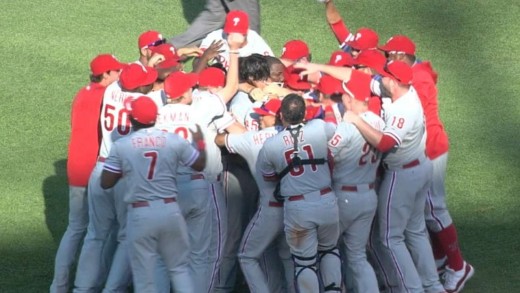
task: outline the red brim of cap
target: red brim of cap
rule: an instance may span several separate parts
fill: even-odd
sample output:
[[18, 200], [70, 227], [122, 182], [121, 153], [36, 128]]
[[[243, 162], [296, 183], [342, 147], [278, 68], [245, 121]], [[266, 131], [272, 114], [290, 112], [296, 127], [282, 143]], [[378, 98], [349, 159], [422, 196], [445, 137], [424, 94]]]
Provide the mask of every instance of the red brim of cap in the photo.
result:
[[153, 69], [155, 68], [147, 67], [148, 72], [147, 73], [145, 80], [143, 82], [142, 86], [148, 85], [152, 84], [157, 80], [158, 74], [157, 70]]
[[253, 108], [254, 112], [261, 116], [276, 116], [271, 113], [267, 111], [260, 108]]
[[181, 63], [179, 63], [179, 59], [171, 58], [163, 61], [156, 65], [156, 67], [163, 69], [169, 68], [172, 67], [177, 66]]

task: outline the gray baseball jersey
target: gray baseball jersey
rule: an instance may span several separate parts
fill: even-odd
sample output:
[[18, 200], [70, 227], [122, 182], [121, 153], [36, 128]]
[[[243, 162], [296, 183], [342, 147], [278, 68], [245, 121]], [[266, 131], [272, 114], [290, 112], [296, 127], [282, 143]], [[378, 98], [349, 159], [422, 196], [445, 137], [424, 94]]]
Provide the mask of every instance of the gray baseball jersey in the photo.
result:
[[[188, 268], [189, 242], [185, 223], [178, 206], [172, 198], [176, 198], [177, 194], [176, 179], [176, 172], [179, 165], [191, 166], [198, 158], [199, 152], [185, 140], [177, 135], [168, 133], [156, 128], [139, 129], [130, 135], [115, 142], [103, 169], [115, 173], [122, 173], [128, 180], [125, 202], [132, 203], [128, 216], [128, 245], [135, 290], [141, 292], [147, 292], [155, 289], [155, 283], [154, 273], [156, 269], [156, 262], [146, 260], [150, 255], [159, 254], [167, 267], [175, 290], [193, 292], [193, 285]], [[140, 202], [147, 202], [144, 206], [135, 204]]]
[[[292, 176], [285, 176], [281, 181], [281, 194], [284, 196], [309, 193], [331, 185], [330, 171], [327, 164], [319, 165], [313, 164], [309, 165], [296, 166], [288, 173]], [[333, 135], [335, 126], [318, 119], [314, 119], [305, 124], [300, 124], [301, 128], [298, 139], [298, 156], [302, 159], [328, 159], [328, 149], [327, 142]], [[293, 139], [290, 132], [286, 129], [266, 141], [264, 147], [265, 151], [263, 154], [267, 157], [263, 162], [261, 169], [264, 177], [274, 176], [282, 171], [287, 166], [294, 156], [294, 148]], [[298, 126], [290, 126], [291, 129]]]
[[253, 111], [253, 107], [260, 107], [262, 104], [262, 102], [252, 102], [249, 98], [248, 94], [239, 91], [232, 99], [229, 104], [229, 110], [237, 120], [245, 126], [248, 131], [259, 131], [259, 115]]
[[110, 153], [109, 157], [105, 163], [104, 169], [114, 173], [122, 173], [132, 178], [127, 183], [127, 190], [125, 198], [125, 202], [130, 203], [138, 201], [150, 201], [165, 198], [175, 197], [177, 194], [177, 188], [175, 182], [176, 171], [180, 163], [185, 166], [191, 166], [199, 156], [199, 152], [190, 145], [189, 142], [177, 135], [171, 134], [155, 128], [149, 128], [140, 130], [127, 137], [122, 139], [114, 144]]
[[[343, 122], [338, 125], [333, 137], [328, 144], [334, 159], [334, 167], [333, 178], [334, 184], [351, 185], [374, 183], [377, 170], [381, 155], [375, 148], [368, 144], [353, 124]], [[368, 111], [360, 115], [362, 119], [376, 129], [382, 131], [384, 127], [384, 121], [378, 116], [373, 113]]]

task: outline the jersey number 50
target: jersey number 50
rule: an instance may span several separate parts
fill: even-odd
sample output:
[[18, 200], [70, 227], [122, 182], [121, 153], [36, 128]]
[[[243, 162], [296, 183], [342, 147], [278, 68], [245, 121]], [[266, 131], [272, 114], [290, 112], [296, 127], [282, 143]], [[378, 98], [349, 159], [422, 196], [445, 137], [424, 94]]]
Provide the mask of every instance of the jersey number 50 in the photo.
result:
[[[130, 131], [131, 127], [130, 122], [128, 117], [129, 111], [123, 108], [116, 112], [115, 106], [107, 104], [105, 110], [103, 114], [104, 118], [104, 126], [106, 130], [110, 132], [114, 129], [116, 121], [117, 123], [117, 132], [121, 135], [127, 135]], [[117, 122], [116, 119], [116, 114], [117, 116]]]

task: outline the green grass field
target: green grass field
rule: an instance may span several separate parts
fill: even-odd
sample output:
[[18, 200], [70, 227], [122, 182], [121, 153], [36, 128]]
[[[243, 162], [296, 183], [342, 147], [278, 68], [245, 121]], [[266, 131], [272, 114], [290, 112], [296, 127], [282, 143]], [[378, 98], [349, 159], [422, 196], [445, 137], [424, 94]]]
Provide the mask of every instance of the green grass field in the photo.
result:
[[[94, 1], [21, 0], [0, 2], [0, 47], [3, 54], [0, 73], [2, 100], [0, 115], [4, 125], [0, 135], [0, 151], [3, 155], [0, 172], [0, 292], [47, 292], [52, 279], [54, 255], [67, 224], [68, 202], [68, 189], [65, 172], [69, 125], [70, 103], [77, 90], [88, 82], [89, 60], [99, 53], [111, 53], [128, 62], [138, 59], [137, 38], [144, 30], [157, 29], [167, 37], [182, 32], [202, 7], [205, 0], [161, 1]], [[447, 184], [450, 210], [457, 226], [464, 256], [476, 267], [476, 275], [467, 285], [464, 292], [520, 292], [520, 201], [517, 197], [520, 189], [520, 81], [520, 19], [520, 2], [511, 0], [493, 1], [482, 0], [464, 1], [436, 0], [354, 1], [336, 0], [347, 24], [354, 29], [365, 25], [379, 32], [382, 43], [393, 34], [405, 34], [416, 40], [419, 56], [432, 62], [440, 77], [439, 88], [440, 112], [450, 137], [451, 145]], [[325, 22], [324, 7], [313, 0], [262, 0], [262, 34], [278, 55], [283, 44], [288, 39], [301, 38], [308, 42], [315, 60], [325, 62], [337, 45]]]

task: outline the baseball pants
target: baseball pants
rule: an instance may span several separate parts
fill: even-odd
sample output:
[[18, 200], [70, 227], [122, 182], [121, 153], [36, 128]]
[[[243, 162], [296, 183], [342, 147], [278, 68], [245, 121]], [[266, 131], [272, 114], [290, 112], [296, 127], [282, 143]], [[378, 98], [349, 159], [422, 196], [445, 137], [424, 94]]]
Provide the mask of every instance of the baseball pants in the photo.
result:
[[209, 184], [211, 219], [210, 223], [211, 227], [209, 255], [210, 266], [208, 283], [208, 292], [214, 292], [215, 287], [218, 274], [218, 270], [222, 261], [222, 256], [224, 248], [225, 240], [227, 236], [227, 209], [225, 204], [225, 200], [223, 192], [222, 183], [220, 180], [208, 180]]
[[[367, 184], [353, 185], [344, 185], [339, 185], [334, 188], [338, 201], [340, 224], [340, 240], [342, 243], [342, 251], [341, 255], [344, 261], [345, 265], [344, 279], [348, 288], [352, 288], [353, 292], [362, 293], [379, 292], [376, 276], [374, 270], [367, 260], [366, 248], [370, 234], [372, 224], [377, 207], [377, 196], [372, 185]], [[348, 192], [341, 189], [350, 189]], [[346, 283], [348, 277], [350, 282]]]
[[258, 33], [260, 33], [260, 8], [258, 0], [207, 0], [205, 8], [194, 20], [186, 31], [172, 38], [171, 43], [177, 48], [192, 46], [199, 46], [202, 40], [211, 32], [223, 27], [227, 12], [226, 10], [243, 10], [247, 12], [249, 16], [249, 27]]
[[69, 186], [69, 207], [68, 226], [60, 242], [60, 244], [56, 254], [55, 262], [54, 277], [50, 289], [50, 293], [64, 293], [68, 292], [69, 286], [69, 281], [70, 269], [76, 258], [77, 252], [87, 230], [88, 222], [88, 212], [87, 187]]
[[161, 258], [166, 266], [175, 292], [186, 293], [194, 292], [192, 279], [189, 273], [189, 239], [185, 223], [178, 205], [174, 202], [166, 203], [162, 200], [148, 201], [149, 206], [135, 208], [129, 205], [128, 220], [128, 248], [135, 292], [156, 292], [155, 275], [157, 264], [157, 258]]
[[311, 193], [305, 194], [303, 200], [294, 201], [286, 200], [284, 206], [284, 227], [286, 239], [292, 253], [295, 269], [295, 282], [297, 292], [304, 293], [313, 293], [320, 292], [320, 284], [317, 270], [318, 266], [318, 253], [320, 254], [319, 261], [319, 266], [322, 282], [326, 288], [332, 285], [335, 287], [340, 287], [341, 281], [341, 266], [337, 246], [339, 235], [339, 214], [336, 195], [331, 191], [321, 196], [320, 191], [316, 191]]
[[[243, 236], [238, 255], [241, 267], [249, 287], [251, 293], [266, 293], [275, 292], [270, 284], [276, 281], [271, 278], [282, 278], [282, 283], [285, 288], [284, 292], [295, 292], [293, 275], [294, 268], [291, 258], [289, 249], [283, 231], [283, 203], [273, 201], [262, 203], [259, 207], [249, 224]], [[277, 246], [277, 257], [281, 259], [284, 269], [282, 276], [269, 275], [269, 271], [267, 272], [262, 269], [260, 261], [263, 256], [268, 256], [267, 249], [271, 246]]]
[[227, 222], [227, 235], [225, 242], [223, 256], [218, 275], [215, 292], [221, 293], [233, 291], [237, 280], [238, 264], [238, 252], [243, 233], [256, 210], [258, 205], [258, 188], [251, 173], [247, 163], [243, 158], [238, 155], [224, 155], [223, 160], [224, 171], [223, 181], [224, 195], [226, 200], [227, 214], [227, 219], [234, 219]]
[[105, 190], [101, 188], [100, 183], [101, 174], [103, 167], [103, 163], [98, 162], [95, 167], [89, 180], [88, 193], [89, 217], [89, 222], [78, 264], [75, 281], [75, 287], [74, 292], [96, 292], [100, 291], [107, 277], [112, 257], [116, 248], [115, 244], [110, 241], [110, 234], [118, 233], [119, 223], [125, 223], [126, 217], [126, 204], [123, 203], [123, 199], [125, 186], [124, 179], [119, 181], [113, 188]]
[[439, 281], [431, 248], [426, 230], [424, 216], [424, 207], [426, 193], [431, 183], [432, 166], [430, 161], [422, 158], [419, 165], [405, 169], [398, 168], [386, 170], [379, 191], [378, 212], [376, 231], [378, 237], [376, 245], [380, 245], [381, 255], [376, 256], [381, 260], [382, 269], [386, 276], [387, 288], [394, 292], [444, 292], [443, 288]]

